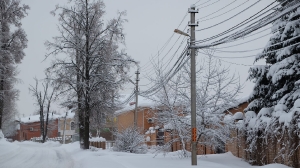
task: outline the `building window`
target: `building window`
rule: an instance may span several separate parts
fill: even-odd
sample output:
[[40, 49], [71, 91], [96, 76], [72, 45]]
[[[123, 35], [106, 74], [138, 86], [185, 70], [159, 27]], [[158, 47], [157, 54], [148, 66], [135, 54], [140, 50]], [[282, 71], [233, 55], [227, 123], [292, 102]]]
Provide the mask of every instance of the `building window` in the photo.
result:
[[75, 123], [73, 122], [71, 122], [71, 130], [75, 130]]

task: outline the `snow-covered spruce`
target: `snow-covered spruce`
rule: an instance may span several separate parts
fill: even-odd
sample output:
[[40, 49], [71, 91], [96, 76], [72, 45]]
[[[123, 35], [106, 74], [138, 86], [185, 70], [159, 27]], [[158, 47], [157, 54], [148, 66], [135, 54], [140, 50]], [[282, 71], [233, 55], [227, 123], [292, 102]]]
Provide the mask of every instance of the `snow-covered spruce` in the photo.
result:
[[[300, 95], [300, 48], [298, 43], [300, 39], [300, 8], [299, 8], [283, 16], [274, 22], [272, 28], [272, 35], [268, 43], [265, 47], [262, 53], [258, 54], [255, 61], [266, 59], [266, 65], [255, 66], [249, 70], [249, 79], [255, 81], [255, 86], [252, 94], [250, 97], [250, 103], [246, 109], [245, 130], [245, 135], [247, 138], [246, 144], [247, 160], [253, 164], [262, 165], [272, 162], [284, 163], [294, 167], [300, 168], [299, 159], [294, 159], [298, 157], [299, 149], [299, 111], [298, 106]], [[300, 2], [295, 0], [288, 1], [278, 0], [281, 4], [277, 10], [282, 11], [292, 5]], [[274, 159], [268, 159], [270, 151], [275, 153]], [[257, 118], [252, 114], [257, 112]]]

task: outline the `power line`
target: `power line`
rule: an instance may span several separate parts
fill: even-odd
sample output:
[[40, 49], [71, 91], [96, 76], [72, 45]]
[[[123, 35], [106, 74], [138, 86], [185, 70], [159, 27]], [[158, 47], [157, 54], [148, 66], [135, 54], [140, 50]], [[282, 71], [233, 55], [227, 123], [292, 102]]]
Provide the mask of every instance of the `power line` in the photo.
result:
[[[260, 55], [264, 55], [272, 53], [285, 49], [289, 47], [295, 46], [299, 44], [300, 44], [300, 42], [296, 43], [295, 44], [280, 48], [280, 49], [275, 50], [259, 54], [245, 56], [231, 57], [216, 56], [212, 56], [214, 57], [221, 58], [245, 58], [254, 57]], [[198, 52], [206, 55], [205, 53], [198, 51]], [[282, 41], [281, 43], [283, 43]]]
[[244, 9], [238, 13], [229, 18], [222, 21], [218, 23], [211, 26], [206, 27], [201, 29], [195, 30], [197, 31], [201, 31], [206, 30], [213, 27], [217, 26], [223, 23], [228, 21], [229, 20], [230, 20], [235, 17], [246, 11], [255, 5], [262, 0], [259, 0], [257, 1], [251, 5], [249, 6], [245, 9]]
[[[197, 5], [198, 6], [202, 6], [202, 5], [207, 3], [211, 1], [212, 0], [207, 0], [207, 1], [201, 4]], [[195, 6], [199, 1], [200, 3], [200, 0], [196, 3], [195, 2]]]
[[[238, 39], [259, 29], [271, 23], [275, 20], [286, 14], [299, 7], [300, 5], [300, 4], [291, 4], [291, 5], [286, 7], [284, 11], [278, 13], [278, 11], [273, 12], [269, 14], [263, 18], [250, 24], [252, 25], [250, 26], [249, 26], [244, 29], [238, 31], [219, 40], [215, 42], [214, 46], [224, 43], [232, 41]], [[236, 28], [236, 26], [240, 27], [248, 23], [262, 15], [267, 12], [281, 4], [279, 4], [274, 7], [270, 9], [262, 14], [244, 23], [246, 20], [235, 26]], [[247, 19], [247, 20], [256, 15], [256, 14]], [[233, 31], [229, 29], [226, 31]], [[225, 33], [227, 34], [229, 32]], [[284, 3], [283, 1], [282, 3]], [[240, 25], [241, 24], [243, 25]]]
[[[223, 32], [208, 38], [201, 40], [196, 41], [197, 43], [201, 43], [209, 41], [215, 39], [235, 30], [258, 18], [281, 4], [279, 4], [275, 6], [263, 13], [259, 15], [258, 14], [262, 12], [262, 11], [266, 9], [274, 3], [274, 2], [258, 12], [247, 19], [234, 26], [227, 30]], [[218, 44], [214, 44], [217, 45], [224, 43], [225, 39], [231, 38], [230, 40], [226, 40], [226, 42], [231, 41], [234, 39], [240, 38], [238, 37], [232, 38], [232, 36], [236, 36], [242, 34], [242, 36], [244, 36], [258, 29], [256, 25], [260, 25], [259, 29], [267, 24], [261, 24], [262, 19], [259, 20], [251, 24], [255, 26], [248, 26], [248, 27], [242, 31], [239, 31], [227, 36], [222, 39], [215, 42], [213, 43], [220, 43]], [[272, 13], [267, 15], [268, 16], [270, 16], [272, 14], [276, 13], [276, 11]], [[255, 25], [254, 23], [259, 23]], [[254, 30], [252, 31], [248, 32], [250, 31], [248, 30]], [[253, 28], [255, 27], [256, 29]], [[257, 15], [259, 16], [256, 16]], [[254, 17], [255, 16], [257, 17]], [[265, 17], [266, 19], [266, 16]], [[239, 33], [241, 34], [238, 34]]]
[[[221, 0], [217, 0], [217, 1], [210, 4], [206, 6], [199, 8], [197, 9], [201, 9], [212, 5], [220, 1]], [[199, 4], [197, 7], [200, 6]]]
[[[166, 47], [174, 36], [175, 33], [173, 31], [172, 35], [167, 41], [164, 45], [158, 52], [158, 54], [157, 54], [152, 58], [156, 59], [159, 55], [159, 52], [163, 52]], [[188, 13], [187, 12], [179, 24], [177, 28], [179, 28], [185, 19]], [[146, 69], [149, 65], [148, 61], [147, 63], [142, 66], [143, 67], [145, 67], [146, 65]], [[174, 46], [178, 40], [172, 45]], [[186, 30], [187, 25], [185, 28]]]
[[[223, 52], [236, 53], [240, 53], [244, 52], [253, 51], [257, 50], [262, 49], [268, 50], [268, 48], [273, 47], [279, 45], [283, 43], [287, 43], [286, 42], [299, 38], [300, 38], [300, 34], [299, 36], [295, 36], [289, 39], [273, 44], [266, 47], [258, 48], [249, 50], [237, 51], [231, 51], [217, 50], [221, 48], [214, 48], [215, 51], [219, 52]], [[266, 36], [265, 34], [264, 36], [258, 37], [260, 38]], [[268, 33], [267, 35], [269, 35]], [[252, 41], [251, 39], [250, 41]], [[228, 46], [227, 48], [229, 48]]]
[[[232, 34], [227, 36], [220, 40], [214, 42], [208, 45], [205, 45], [205, 47], [211, 47], [234, 41], [242, 37], [245, 37], [245, 35], [249, 34], [267, 25], [293, 10], [297, 9], [300, 5], [299, 3], [293, 3], [289, 5], [288, 5], [283, 9], [280, 12], [276, 11], [268, 15], [270, 17], [266, 17], [255, 22], [256, 24], [252, 23], [253, 26], [248, 27], [245, 29], [240, 30]], [[209, 38], [203, 40], [197, 41], [198, 43], [201, 42], [208, 41], [209, 39]], [[227, 34], [228, 32], [224, 31], [223, 34]], [[211, 39], [216, 38], [215, 36], [211, 37], [210, 36]], [[228, 29], [227, 31], [233, 31], [229, 29]], [[220, 36], [220, 34], [216, 35], [216, 36]], [[250, 18], [253, 17], [252, 15]], [[238, 26], [237, 24], [235, 27]], [[247, 21], [249, 19], [248, 17]], [[298, 1], [293, 1], [296, 2]], [[247, 20], [243, 21], [244, 22]], [[252, 20], [248, 21], [249, 22]]]
[[[234, 1], [223, 7], [219, 9], [214, 12], [202, 17], [198, 18], [197, 21], [200, 20], [201, 20], [202, 23], [202, 20], [201, 19], [205, 18], [219, 12], [232, 4], [238, 0], [234, 0]], [[207, 20], [213, 19], [211, 18]], [[218, 16], [220, 16], [219, 14]], [[204, 19], [203, 21], [205, 21]]]

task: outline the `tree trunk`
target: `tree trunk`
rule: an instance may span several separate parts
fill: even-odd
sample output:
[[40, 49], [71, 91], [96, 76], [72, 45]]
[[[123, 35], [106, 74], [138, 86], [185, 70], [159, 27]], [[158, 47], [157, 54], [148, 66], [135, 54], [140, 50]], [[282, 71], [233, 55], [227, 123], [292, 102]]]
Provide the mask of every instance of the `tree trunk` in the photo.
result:
[[41, 136], [43, 140], [42, 139], [42, 143], [44, 143], [44, 122], [43, 109], [42, 108], [44, 107], [39, 107], [41, 108], [40, 111], [40, 126]]
[[[0, 84], [0, 131], [2, 128], [3, 112], [4, 110], [4, 82], [3, 77], [1, 77]], [[2, 72], [0, 75], [3, 75]]]
[[46, 122], [44, 130], [43, 141], [44, 144], [48, 131], [48, 127], [49, 115], [49, 111], [47, 111]]
[[90, 38], [89, 29], [89, 17], [88, 4], [88, 0], [86, 0], [86, 7], [85, 11], [86, 15], [86, 20], [85, 35], [86, 39], [85, 46], [85, 55], [86, 59], [85, 60], [85, 97], [85, 108], [84, 125], [84, 147], [85, 149], [89, 149], [89, 124], [90, 106], [90, 84], [90, 61], [89, 42]]
[[80, 148], [83, 149], [84, 149], [84, 118], [82, 106], [80, 100], [81, 102], [81, 95], [78, 94], [78, 100], [79, 98], [78, 107], [78, 118], [79, 122], [78, 120], [79, 124], [78, 122], [79, 126], [79, 132], [80, 144]]

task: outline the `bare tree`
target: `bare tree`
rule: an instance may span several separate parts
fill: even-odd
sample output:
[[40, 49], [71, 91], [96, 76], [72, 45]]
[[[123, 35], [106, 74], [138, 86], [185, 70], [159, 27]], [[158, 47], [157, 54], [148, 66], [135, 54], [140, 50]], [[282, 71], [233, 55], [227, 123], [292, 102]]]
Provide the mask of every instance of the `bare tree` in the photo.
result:
[[[238, 104], [237, 97], [241, 89], [238, 79], [233, 75], [229, 75], [229, 68], [223, 68], [218, 60], [213, 58], [213, 50], [207, 50], [208, 58], [201, 58], [201, 64], [198, 62], [196, 74], [197, 73], [196, 103], [197, 109], [196, 113], [197, 125], [197, 144], [212, 147], [216, 150], [224, 147], [225, 142], [229, 139], [230, 129], [235, 127], [232, 119], [225, 120], [226, 110], [233, 107]], [[191, 140], [190, 119], [190, 69], [188, 65], [185, 65], [176, 75], [176, 76], [167, 83], [165, 81], [165, 74], [163, 74], [159, 66], [156, 66], [157, 75], [153, 80], [162, 87], [161, 91], [155, 96], [161, 108], [160, 115], [157, 116], [157, 121], [163, 125], [167, 129], [173, 130], [172, 131], [173, 140], [179, 141], [183, 144], [183, 148], [185, 148], [184, 144]], [[184, 156], [188, 155], [184, 152]], [[175, 136], [178, 139], [174, 139]], [[165, 145], [171, 145], [170, 143]]]
[[40, 127], [42, 139], [42, 143], [44, 143], [46, 139], [47, 135], [48, 128], [49, 122], [49, 114], [52, 101], [53, 103], [54, 98], [54, 94], [56, 90], [56, 87], [54, 87], [51, 91], [50, 86], [50, 82], [51, 82], [47, 74], [47, 77], [42, 84], [42, 91], [39, 90], [39, 83], [38, 79], [34, 78], [36, 84], [37, 85], [33, 86], [31, 84], [29, 89], [33, 96], [35, 97], [37, 106], [39, 107], [40, 123]]
[[[65, 103], [77, 104], [78, 110], [80, 142], [82, 148], [89, 149], [89, 133], [91, 117], [99, 116], [99, 107], [108, 109], [111, 105], [111, 100], [118, 95], [117, 91], [124, 82], [127, 77], [126, 73], [129, 69], [129, 64], [132, 60], [124, 52], [118, 48], [120, 43], [124, 43], [123, 29], [122, 25], [125, 20], [123, 18], [124, 12], [119, 13], [118, 18], [110, 20], [106, 25], [102, 19], [104, 12], [104, 3], [100, 1], [74, 0], [74, 5], [70, 7], [57, 6], [56, 10], [52, 13], [61, 12], [59, 15], [60, 27], [59, 26], [60, 35], [54, 38], [54, 42], [46, 42], [46, 45], [51, 52], [47, 56], [53, 55], [57, 56], [51, 67], [47, 69], [55, 74], [54, 81], [60, 85], [59, 92], [59, 96], [65, 96], [67, 100]], [[59, 54], [65, 54], [61, 58]]]

